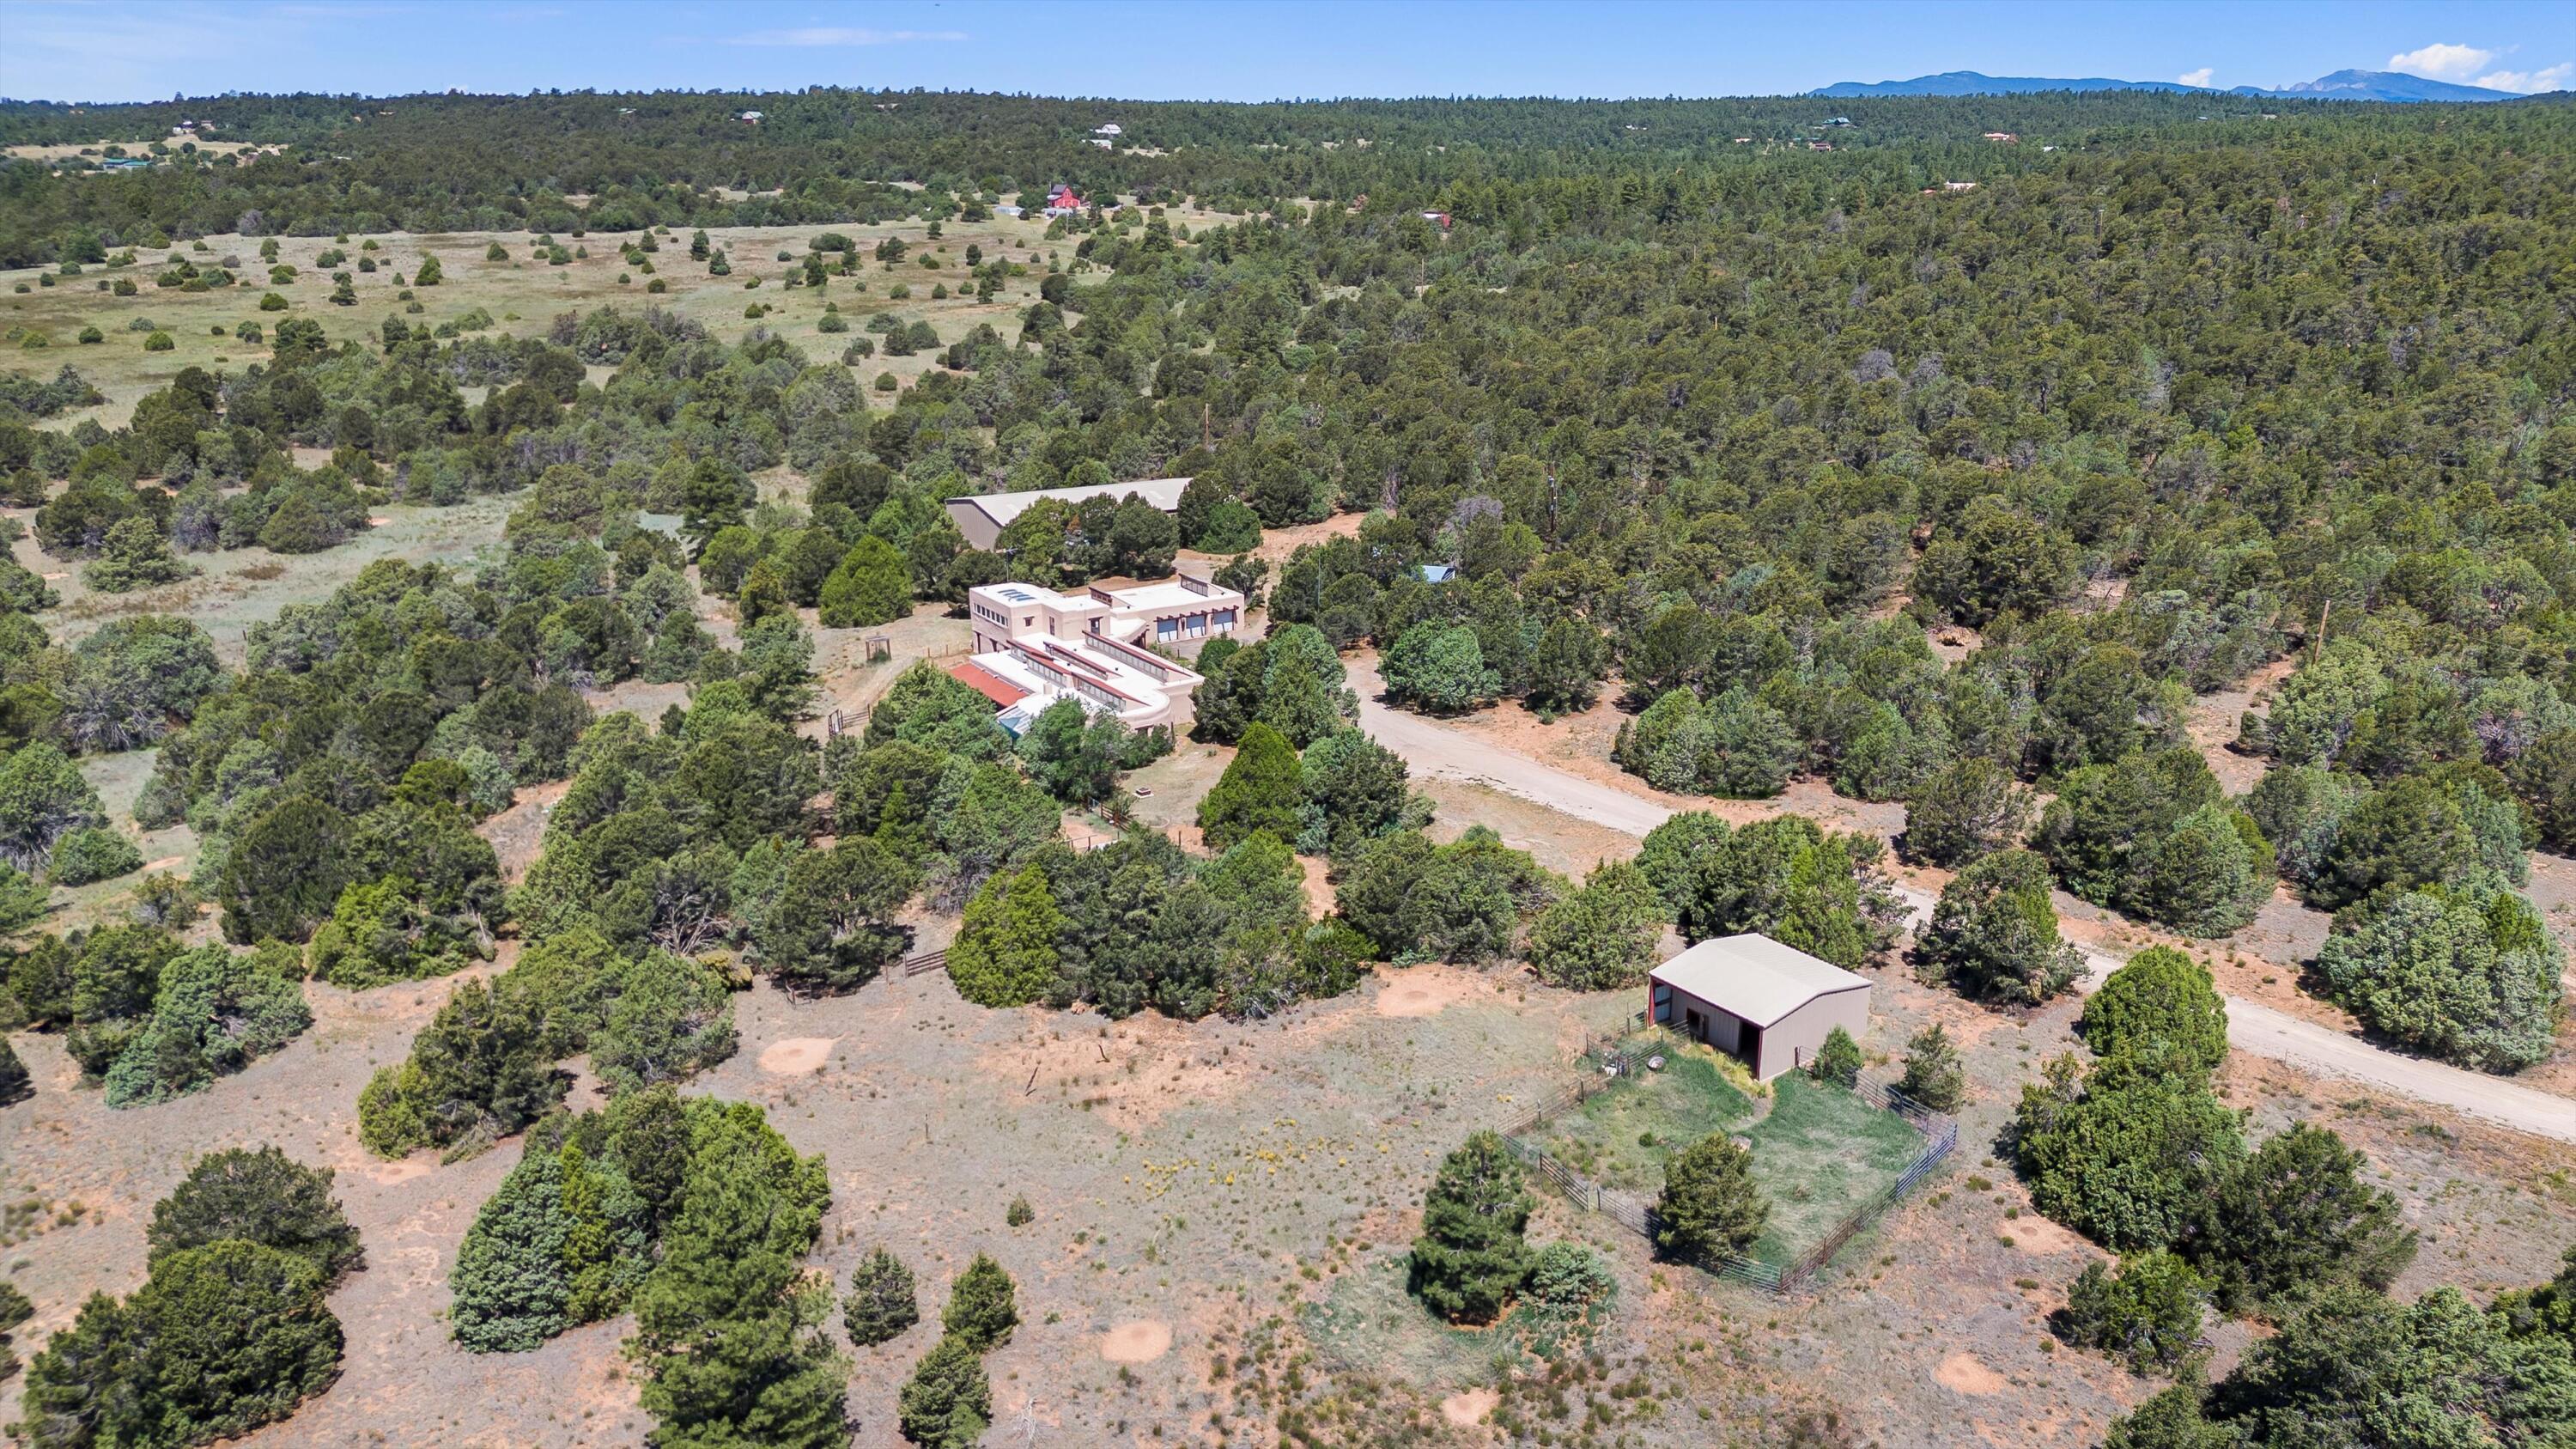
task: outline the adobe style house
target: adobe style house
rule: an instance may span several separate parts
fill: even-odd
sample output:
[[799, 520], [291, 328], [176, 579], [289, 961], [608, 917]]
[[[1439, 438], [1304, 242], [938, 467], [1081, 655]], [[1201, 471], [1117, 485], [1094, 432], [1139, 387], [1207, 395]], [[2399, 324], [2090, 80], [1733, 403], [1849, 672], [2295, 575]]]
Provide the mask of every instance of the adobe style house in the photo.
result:
[[1074, 504], [1102, 495], [1120, 501], [1132, 494], [1162, 512], [1175, 514], [1190, 477], [1136, 480], [1110, 484], [952, 497], [944, 506], [970, 548], [989, 551], [996, 547], [1000, 533], [1023, 512], [1040, 501], [1051, 500]]
[[1246, 602], [1243, 594], [1187, 575], [1158, 581], [1098, 580], [1079, 593], [1059, 593], [1029, 584], [1007, 583], [975, 587], [968, 592], [974, 653], [949, 672], [996, 702], [1004, 727], [1016, 735], [1042, 710], [1063, 697], [1077, 698], [1094, 714], [1111, 714], [1135, 729], [1166, 726], [1183, 731], [1195, 716], [1191, 694], [1203, 676], [1146, 646], [1180, 650], [1239, 628]]
[[1840, 1026], [1857, 1040], [1867, 1029], [1870, 983], [1864, 978], [1762, 935], [1750, 933], [1702, 941], [1650, 972], [1648, 1019], [1744, 1061], [1757, 1080], [1766, 1081], [1812, 1062], [1832, 1028]]

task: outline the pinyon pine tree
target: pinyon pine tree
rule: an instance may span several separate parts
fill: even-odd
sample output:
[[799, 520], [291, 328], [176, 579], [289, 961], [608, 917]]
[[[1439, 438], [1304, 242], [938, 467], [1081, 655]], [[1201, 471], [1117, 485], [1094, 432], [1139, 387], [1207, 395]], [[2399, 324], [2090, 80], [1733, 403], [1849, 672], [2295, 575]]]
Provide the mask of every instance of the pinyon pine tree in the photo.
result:
[[1432, 1310], [1459, 1322], [1490, 1322], [1507, 1306], [1529, 1271], [1532, 1256], [1523, 1235], [1535, 1202], [1526, 1189], [1521, 1166], [1498, 1134], [1489, 1131], [1473, 1134], [1443, 1162], [1424, 1199], [1423, 1232], [1412, 1245], [1410, 1288]]

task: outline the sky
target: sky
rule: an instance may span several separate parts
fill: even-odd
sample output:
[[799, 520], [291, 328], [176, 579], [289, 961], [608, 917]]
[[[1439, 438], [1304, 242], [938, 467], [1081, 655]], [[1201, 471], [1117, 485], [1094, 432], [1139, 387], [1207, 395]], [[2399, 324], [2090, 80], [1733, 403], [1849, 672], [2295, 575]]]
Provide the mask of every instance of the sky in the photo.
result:
[[1917, 3], [1695, 4], [1541, 0], [1174, 3], [882, 0], [878, 3], [665, 3], [659, 0], [307, 0], [0, 0], [0, 97], [60, 100], [153, 100], [241, 91], [524, 93], [532, 89], [794, 89], [813, 84], [997, 91], [1152, 100], [1444, 95], [1694, 96], [1796, 93], [1841, 80], [1881, 81], [1955, 69], [2007, 75], [2278, 85], [2348, 68], [2391, 70], [2520, 92], [2576, 88], [2576, 4], [2168, 0], [2164, 3]]

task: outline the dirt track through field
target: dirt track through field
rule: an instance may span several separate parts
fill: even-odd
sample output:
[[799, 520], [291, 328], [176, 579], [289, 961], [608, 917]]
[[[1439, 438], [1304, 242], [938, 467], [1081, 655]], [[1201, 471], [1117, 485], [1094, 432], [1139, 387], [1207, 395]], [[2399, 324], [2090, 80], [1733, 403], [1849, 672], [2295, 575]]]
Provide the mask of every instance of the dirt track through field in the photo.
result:
[[[2233, 1048], [2329, 1075], [2341, 1076], [2539, 1136], [2576, 1143], [2576, 1101], [2428, 1060], [2403, 1055], [2239, 997], [2226, 997]], [[1519, 753], [1504, 750], [1442, 722], [1387, 707], [1375, 698], [1379, 681], [1364, 669], [1354, 668], [1351, 683], [1361, 691], [1360, 722], [1365, 730], [1424, 775], [1477, 783], [1641, 838], [1675, 812], [1672, 806], [1640, 793], [1593, 781]], [[2080, 945], [2090, 969], [2078, 989], [2089, 991], [2100, 984], [2122, 959]], [[1916, 924], [1928, 917], [1934, 898], [1924, 891], [1900, 887]]]

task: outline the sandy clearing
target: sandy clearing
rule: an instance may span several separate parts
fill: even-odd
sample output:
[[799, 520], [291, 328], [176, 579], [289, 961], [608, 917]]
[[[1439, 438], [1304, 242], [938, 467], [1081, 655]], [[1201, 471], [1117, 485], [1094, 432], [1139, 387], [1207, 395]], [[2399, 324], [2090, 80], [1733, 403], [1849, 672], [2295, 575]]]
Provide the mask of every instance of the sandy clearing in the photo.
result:
[[181, 864], [185, 857], [173, 855], [149, 862], [142, 869], [147, 873], [168, 870]]
[[434, 1156], [423, 1155], [394, 1161], [372, 1163], [364, 1168], [365, 1175], [378, 1184], [391, 1185], [426, 1176], [435, 1170], [437, 1164]]
[[1106, 1361], [1121, 1364], [1142, 1364], [1158, 1359], [1171, 1348], [1173, 1335], [1169, 1324], [1159, 1320], [1145, 1319], [1116, 1324], [1103, 1338], [1100, 1351]]
[[811, 1072], [821, 1067], [840, 1038], [836, 1037], [801, 1037], [781, 1040], [764, 1049], [757, 1060], [760, 1070], [773, 1075], [793, 1075]]
[[1445, 1398], [1440, 1405], [1442, 1415], [1447, 1422], [1455, 1426], [1470, 1427], [1480, 1423], [1498, 1405], [1500, 1398], [1498, 1391], [1488, 1388], [1478, 1388], [1458, 1392]]
[[2018, 1251], [2037, 1256], [2077, 1256], [2089, 1259], [2108, 1258], [2107, 1254], [2073, 1231], [2033, 1211], [2025, 1211], [2021, 1216], [2001, 1225], [1999, 1232], [2010, 1239]]
[[1384, 984], [1374, 999], [1374, 1008], [1379, 1016], [1398, 1018], [1429, 1016], [1471, 998], [1485, 988], [1484, 979], [1464, 971], [1427, 964], [1408, 968], [1381, 968], [1379, 973]]
[[1959, 1353], [1944, 1359], [1937, 1368], [1935, 1378], [1941, 1385], [1963, 1395], [1984, 1396], [2002, 1393], [2007, 1387], [2007, 1380], [1971, 1354]]

